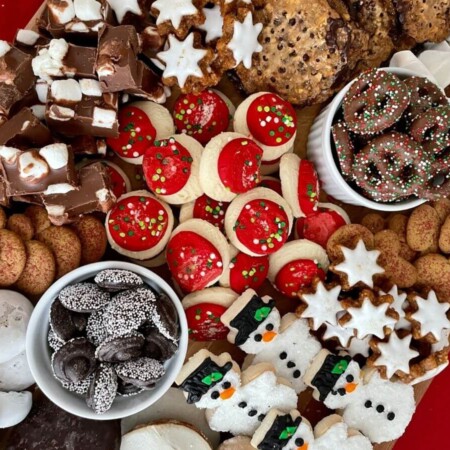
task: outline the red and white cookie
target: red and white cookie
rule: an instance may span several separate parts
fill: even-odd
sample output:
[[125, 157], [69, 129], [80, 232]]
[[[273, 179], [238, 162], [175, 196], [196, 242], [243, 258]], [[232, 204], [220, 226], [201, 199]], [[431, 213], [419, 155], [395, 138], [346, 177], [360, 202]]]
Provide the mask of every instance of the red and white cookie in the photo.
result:
[[199, 175], [200, 161], [202, 157], [203, 147], [198, 141], [191, 137], [186, 135], [175, 135], [166, 139], [156, 142], [146, 150], [142, 162], [145, 180], [149, 189], [157, 196], [168, 203], [176, 205], [183, 204], [192, 201], [201, 196], [203, 192], [199, 182]]
[[[268, 161], [264, 161], [264, 159], [261, 163], [261, 174], [264, 175], [270, 175], [275, 173], [279, 171], [281, 157], [274, 160]], [[293, 153], [294, 151], [294, 147], [292, 147], [289, 151], [284, 154]]]
[[224, 202], [220, 202], [210, 198], [205, 194], [202, 195], [194, 201], [182, 205], [179, 218], [180, 223], [186, 222], [188, 220], [193, 218], [205, 220], [218, 228], [222, 231], [224, 230], [225, 213], [230, 203]]
[[289, 242], [269, 258], [269, 269], [268, 278], [275, 288], [285, 295], [291, 297], [296, 297], [300, 289], [306, 287], [310, 286], [314, 278], [318, 277], [323, 280], [329, 265], [329, 261], [327, 255], [326, 250], [319, 245], [306, 239], [302, 239]]
[[290, 234], [293, 224], [293, 218], [291, 210], [287, 202], [278, 193], [266, 188], [256, 188], [249, 192], [238, 196], [230, 205], [225, 216], [225, 230], [228, 238], [233, 245], [244, 253], [253, 256], [264, 256], [278, 251], [286, 242]]
[[319, 199], [319, 180], [313, 163], [307, 160], [301, 159], [296, 154], [286, 154], [281, 158], [280, 165], [280, 177], [282, 188], [283, 196], [292, 208], [294, 217], [305, 217], [317, 211], [317, 206]]
[[254, 141], [243, 135], [237, 133], [227, 132], [213, 138], [206, 146], [203, 153], [200, 166], [200, 183], [206, 195], [218, 201], [230, 202], [238, 195], [249, 191], [257, 186], [260, 180], [260, 167], [263, 151]]
[[182, 303], [186, 314], [188, 325], [189, 338], [195, 341], [205, 341], [222, 340], [226, 339], [229, 329], [220, 321], [220, 317], [233, 303], [240, 295], [230, 289], [219, 287], [213, 287], [189, 294], [183, 299]]
[[259, 187], [264, 187], [272, 190], [279, 194], [281, 197], [282, 195], [282, 190], [281, 181], [277, 178], [269, 176], [263, 176], [260, 182]]
[[132, 259], [131, 257], [130, 262], [134, 263], [143, 267], [150, 268], [160, 267], [166, 264], [166, 256], [165, 249], [157, 255], [152, 258], [144, 260]]
[[250, 289], [257, 290], [264, 282], [267, 276], [269, 268], [269, 256], [261, 256], [257, 257], [248, 255], [240, 251], [234, 247], [230, 245], [230, 264], [219, 281], [220, 286], [228, 287], [241, 295], [245, 290]]
[[103, 162], [107, 168], [107, 172], [110, 178], [112, 191], [117, 199], [126, 193], [131, 191], [131, 183], [129, 178], [121, 168], [117, 165], [107, 160], [103, 160]]
[[212, 138], [229, 129], [230, 123], [235, 111], [235, 108], [231, 101], [225, 95], [218, 91], [213, 89], [207, 89], [199, 93], [181, 94], [175, 103], [173, 113], [174, 120], [177, 132], [189, 135], [198, 140], [202, 145], [206, 145]]
[[168, 241], [174, 225], [174, 218], [170, 207], [147, 191], [142, 190], [128, 193], [119, 198], [115, 206], [108, 212], [105, 224], [108, 240], [112, 248], [121, 254], [134, 259], [145, 260], [152, 258], [162, 252]]
[[295, 111], [292, 105], [275, 94], [267, 92], [260, 92], [250, 96], [243, 102], [239, 106], [236, 111], [234, 121], [234, 127], [235, 131], [251, 137], [264, 149], [263, 161], [273, 161], [289, 151], [294, 145], [297, 129], [297, 119]]
[[175, 128], [171, 114], [166, 108], [151, 101], [140, 101], [121, 106], [118, 116], [119, 120], [119, 138], [107, 138], [107, 144], [120, 158], [129, 163], [140, 165], [142, 162], [144, 153], [149, 146], [153, 145], [155, 141], [164, 139], [169, 137], [175, 133]]
[[330, 203], [319, 203], [317, 211], [305, 217], [301, 217], [296, 220], [294, 232], [295, 232], [295, 239], [307, 239], [316, 243], [325, 248], [330, 237], [341, 227], [351, 223], [349, 216], [341, 207]]
[[229, 245], [223, 234], [213, 225], [206, 221], [199, 219], [192, 219], [180, 224], [173, 232], [166, 247], [166, 257], [170, 272], [176, 282], [184, 292], [188, 293], [200, 290], [215, 284], [223, 274], [224, 270], [229, 264]]

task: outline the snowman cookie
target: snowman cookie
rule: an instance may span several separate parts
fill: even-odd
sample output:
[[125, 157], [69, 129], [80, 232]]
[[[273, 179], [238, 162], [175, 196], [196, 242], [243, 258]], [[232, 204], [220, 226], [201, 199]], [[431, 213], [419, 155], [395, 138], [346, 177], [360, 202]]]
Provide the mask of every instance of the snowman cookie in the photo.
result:
[[264, 161], [273, 161], [285, 154], [294, 146], [297, 130], [297, 119], [295, 111], [291, 104], [285, 101], [277, 95], [269, 92], [260, 92], [250, 96], [243, 102], [239, 106], [236, 111], [234, 121], [234, 127], [235, 131], [250, 137], [256, 141], [264, 151], [263, 158]]
[[145, 178], [148, 188], [158, 197], [170, 204], [178, 205], [190, 202], [201, 196], [203, 192], [199, 180], [199, 175], [200, 161], [202, 157], [203, 147], [193, 138], [182, 134], [172, 136], [167, 139], [157, 141], [148, 147], [144, 155], [142, 164]]
[[231, 289], [219, 287], [213, 287], [189, 294], [182, 301], [188, 324], [188, 328], [189, 338], [195, 341], [209, 341], [226, 339], [229, 330], [222, 323], [220, 318], [233, 303], [238, 298], [238, 294]]
[[293, 217], [290, 207], [282, 197], [272, 190], [265, 188], [256, 188], [251, 191], [236, 197], [230, 205], [225, 216], [225, 230], [228, 238], [233, 245], [243, 252], [252, 256], [262, 256], [274, 253], [284, 245], [290, 234], [293, 224]]
[[166, 250], [166, 257], [170, 272], [176, 282], [184, 292], [188, 293], [200, 290], [215, 284], [223, 274], [224, 270], [229, 264], [229, 245], [220, 231], [213, 225], [201, 219], [191, 219], [179, 225], [171, 235]]
[[303, 418], [297, 410], [293, 410], [287, 413], [272, 409], [267, 415], [253, 437], [251, 443], [253, 447], [259, 450], [307, 450], [312, 446], [314, 439], [314, 435], [311, 425], [307, 419]]
[[120, 158], [129, 163], [137, 165], [142, 164], [143, 156], [147, 148], [152, 145], [158, 140], [166, 139], [175, 133], [175, 129], [172, 117], [170, 113], [166, 108], [151, 101], [140, 101], [123, 105], [120, 109], [118, 117], [119, 119], [119, 138], [108, 138], [107, 143]]
[[242, 294], [245, 290], [250, 289], [257, 290], [264, 282], [267, 276], [269, 269], [269, 257], [265, 256], [257, 257], [248, 255], [238, 250], [234, 247], [230, 245], [230, 264], [219, 281], [220, 285], [225, 287], [229, 287], [238, 294]]
[[280, 176], [282, 187], [283, 196], [291, 207], [294, 217], [305, 217], [316, 212], [318, 208], [318, 203], [320, 194], [319, 187], [319, 179], [313, 163], [305, 159], [301, 159], [295, 154], [286, 154], [281, 157], [280, 164]]
[[179, 220], [182, 223], [193, 218], [205, 220], [217, 227], [220, 231], [224, 231], [224, 226], [225, 214], [228, 207], [229, 203], [215, 200], [209, 197], [205, 193], [192, 202], [186, 203], [181, 206]]
[[251, 139], [244, 135], [232, 132], [227, 132], [220, 134], [212, 139], [206, 146], [201, 160], [200, 169], [200, 183], [206, 195], [218, 201], [229, 202], [233, 200], [237, 195], [245, 193], [256, 187], [260, 181], [260, 167], [263, 150]]
[[304, 239], [289, 242], [276, 252], [270, 255], [268, 278], [275, 288], [285, 295], [291, 297], [296, 297], [301, 289], [310, 286], [315, 278], [324, 279], [329, 263], [326, 251], [319, 245], [311, 241]]
[[307, 370], [304, 377], [304, 382], [314, 390], [313, 395], [314, 398], [324, 403], [327, 408], [334, 409], [342, 408], [351, 403], [360, 384], [361, 370], [357, 362], [353, 361], [349, 355], [343, 352], [337, 355], [333, 354], [326, 349], [322, 349], [314, 359], [311, 365]]
[[105, 222], [105, 226], [108, 240], [112, 248], [121, 254], [134, 259], [145, 260], [152, 258], [162, 252], [168, 241], [173, 228], [174, 220], [172, 211], [166, 203], [158, 199], [146, 190], [129, 192], [119, 198], [116, 204], [108, 213]]

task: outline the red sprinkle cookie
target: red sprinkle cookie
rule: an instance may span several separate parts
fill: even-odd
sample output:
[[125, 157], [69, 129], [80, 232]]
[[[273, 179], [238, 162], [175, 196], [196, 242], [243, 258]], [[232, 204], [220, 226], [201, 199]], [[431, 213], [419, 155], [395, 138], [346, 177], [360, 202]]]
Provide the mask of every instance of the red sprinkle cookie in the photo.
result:
[[146, 191], [134, 191], [120, 197], [116, 204], [108, 213], [105, 224], [108, 240], [112, 248], [119, 253], [132, 258], [142, 260], [148, 259], [160, 253], [164, 248], [172, 231], [174, 221], [172, 212], [169, 206]]
[[117, 199], [126, 193], [131, 191], [131, 183], [129, 178], [121, 168], [117, 165], [109, 161], [105, 160], [103, 162], [107, 167], [107, 172], [110, 178], [112, 190]]
[[263, 176], [259, 185], [260, 187], [264, 187], [270, 189], [274, 191], [280, 195], [282, 195], [282, 190], [281, 181], [277, 178], [269, 176]]

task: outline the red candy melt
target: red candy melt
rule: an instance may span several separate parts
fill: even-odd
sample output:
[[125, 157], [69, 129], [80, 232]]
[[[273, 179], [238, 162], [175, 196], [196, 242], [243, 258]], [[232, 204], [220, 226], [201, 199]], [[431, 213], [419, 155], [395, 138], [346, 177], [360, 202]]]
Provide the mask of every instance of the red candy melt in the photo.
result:
[[314, 213], [317, 209], [317, 204], [319, 200], [319, 183], [318, 176], [315, 169], [314, 164], [307, 160], [301, 160], [299, 166], [298, 193], [299, 205], [304, 214], [307, 215]]
[[256, 187], [260, 180], [260, 167], [263, 151], [256, 143], [249, 139], [245, 138], [237, 138], [226, 144], [221, 151], [218, 161], [218, 170], [219, 176], [224, 186], [232, 192], [238, 194], [244, 193]]
[[120, 109], [118, 116], [119, 122], [119, 138], [107, 138], [107, 143], [119, 156], [127, 158], [137, 158], [143, 155], [148, 146], [153, 144], [156, 137], [156, 130], [147, 115], [141, 109], [131, 106], [125, 106]]
[[139, 252], [153, 248], [158, 244], [166, 233], [169, 220], [168, 214], [159, 201], [153, 198], [144, 196], [132, 196], [121, 199], [111, 211], [107, 225], [112, 238], [119, 246], [128, 251]]
[[212, 199], [204, 194], [202, 196], [195, 200], [193, 211], [193, 218], [203, 219], [214, 225], [222, 231], [224, 228], [224, 224], [225, 214], [228, 207], [229, 203], [220, 202]]
[[169, 195], [177, 193], [186, 185], [191, 173], [191, 168], [193, 160], [191, 155], [187, 149], [173, 138], [160, 141], [147, 149], [144, 155], [143, 164], [144, 175], [149, 189], [158, 194], [165, 195]]
[[259, 257], [254, 257], [241, 252], [240, 252], [231, 260], [230, 267], [230, 288], [234, 291], [240, 294], [250, 288], [256, 290], [263, 284], [267, 276], [269, 265], [269, 259], [267, 256]]
[[256, 140], [264, 145], [277, 147], [286, 144], [295, 134], [297, 125], [295, 111], [291, 104], [285, 101], [275, 94], [263, 94], [255, 99], [250, 105], [247, 114], [247, 124], [251, 134]]
[[230, 121], [230, 114], [229, 109], [226, 103], [218, 94], [211, 90], [207, 90], [197, 94], [188, 94], [180, 95], [175, 104], [173, 114], [176, 128], [179, 133], [184, 133], [197, 139], [201, 144], [205, 145], [214, 137], [228, 129]]
[[175, 235], [168, 243], [166, 255], [169, 268], [175, 280], [184, 292], [192, 292], [200, 290], [208, 286], [211, 282], [220, 277], [223, 271], [223, 264], [221, 256], [219, 252], [211, 242], [194, 232], [188, 231], [182, 231]]
[[310, 286], [314, 278], [318, 276], [321, 280], [325, 280], [325, 273], [313, 260], [299, 259], [300, 260], [293, 261], [285, 265], [278, 273], [275, 280], [275, 284], [278, 290], [285, 295], [291, 297], [295, 297], [301, 288], [304, 288]]
[[227, 308], [221, 305], [207, 303], [203, 303], [190, 307], [185, 311], [188, 325], [189, 338], [195, 341], [209, 341], [226, 339], [229, 330], [220, 320], [220, 318], [225, 312]]

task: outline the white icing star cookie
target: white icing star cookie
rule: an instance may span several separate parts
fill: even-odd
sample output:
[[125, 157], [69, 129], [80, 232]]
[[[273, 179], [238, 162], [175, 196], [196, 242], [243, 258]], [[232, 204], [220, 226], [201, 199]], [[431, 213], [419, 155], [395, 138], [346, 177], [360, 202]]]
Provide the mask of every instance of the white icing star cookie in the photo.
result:
[[[393, 302], [391, 306], [399, 315], [399, 319], [395, 326], [396, 330], [402, 329], [411, 330], [411, 323], [406, 319], [406, 315], [405, 310], [408, 304], [407, 299], [407, 293], [399, 293], [398, 288], [395, 284], [387, 294], [393, 296]], [[382, 290], [381, 292], [382, 295], [387, 295]]]
[[348, 287], [351, 287], [361, 282], [370, 287], [373, 288], [373, 276], [385, 272], [383, 268], [377, 264], [377, 260], [380, 254], [379, 250], [374, 250], [370, 251], [366, 249], [364, 242], [361, 239], [353, 250], [342, 246], [342, 250], [344, 257], [344, 261], [334, 267], [333, 271], [344, 273], [346, 275], [348, 282]]
[[138, 0], [108, 0], [108, 2], [115, 14], [118, 22], [121, 23], [128, 12], [140, 16], [142, 15], [142, 11], [139, 5]]
[[223, 17], [221, 13], [220, 5], [216, 5], [211, 8], [204, 8], [203, 12], [206, 18], [204, 23], [198, 26], [198, 28], [206, 32], [206, 37], [205, 41], [208, 43], [218, 38], [222, 37], [223, 23]]
[[346, 347], [340, 347], [339, 350], [345, 350], [353, 359], [357, 355], [361, 355], [366, 358], [369, 357], [369, 353], [370, 347], [369, 343], [372, 337], [373, 336], [369, 335], [363, 339], [359, 339], [356, 337], [352, 337], [348, 346]]
[[197, 49], [194, 46], [194, 34], [190, 33], [184, 41], [179, 41], [174, 35], [169, 35], [169, 49], [163, 52], [158, 53], [157, 57], [166, 64], [163, 74], [164, 78], [176, 77], [181, 88], [183, 88], [189, 76], [200, 78], [204, 75], [199, 65], [200, 61], [206, 56], [207, 50]]
[[262, 51], [262, 47], [258, 41], [258, 37], [262, 30], [263, 26], [261, 23], [253, 25], [253, 17], [250, 11], [246, 16], [244, 22], [235, 21], [233, 37], [227, 46], [232, 52], [237, 66], [242, 62], [246, 69], [250, 69], [252, 65], [252, 59], [253, 53], [258, 53]]
[[323, 340], [328, 340], [334, 338], [338, 340], [341, 346], [346, 348], [349, 344], [351, 338], [354, 337], [354, 330], [347, 328], [342, 327], [340, 324], [334, 325], [327, 323], [325, 325], [325, 331], [323, 335]]
[[308, 305], [301, 314], [302, 317], [309, 318], [313, 320], [313, 329], [316, 330], [323, 324], [327, 322], [328, 323], [335, 326], [337, 325], [337, 314], [343, 309], [338, 299], [341, 290], [341, 286], [336, 286], [329, 290], [327, 290], [323, 283], [319, 282], [316, 287], [316, 292], [311, 294], [302, 294], [301, 299]]
[[198, 10], [193, 4], [192, 0], [157, 0], [152, 4], [152, 8], [158, 9], [159, 13], [156, 24], [159, 25], [165, 22], [171, 22], [174, 28], [177, 29], [179, 28], [183, 17], [197, 14]]

